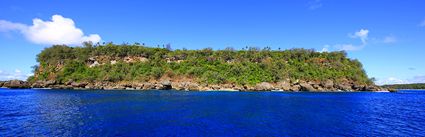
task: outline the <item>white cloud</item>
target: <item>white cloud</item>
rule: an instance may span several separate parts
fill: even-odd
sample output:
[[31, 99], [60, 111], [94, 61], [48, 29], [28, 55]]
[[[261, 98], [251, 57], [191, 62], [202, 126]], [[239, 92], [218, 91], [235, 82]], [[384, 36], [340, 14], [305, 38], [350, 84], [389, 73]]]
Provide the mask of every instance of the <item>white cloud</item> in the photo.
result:
[[363, 29], [359, 30], [358, 32], [356, 32], [352, 35], [350, 36], [353, 38], [360, 38], [363, 44], [366, 44], [368, 39], [369, 30], [365, 29]]
[[8, 21], [2, 20], [0, 20], [0, 31], [4, 32], [16, 30], [23, 30], [27, 29], [27, 26], [24, 24], [17, 23], [13, 23]]
[[[334, 49], [344, 51], [355, 51], [363, 49], [363, 48], [367, 45], [368, 41], [369, 30], [367, 29], [360, 29], [360, 30], [356, 32], [353, 34], [349, 34], [349, 37], [356, 39], [360, 39], [361, 40], [361, 44], [360, 45], [348, 44], [336, 44], [332, 46]], [[325, 45], [325, 46], [322, 50], [324, 49], [329, 50], [330, 45]]]
[[311, 10], [315, 10], [322, 7], [323, 5], [321, 1], [322, 0], [311, 0], [313, 1], [309, 1], [308, 4], [308, 8]]
[[22, 71], [18, 69], [17, 69], [12, 73], [0, 70], [0, 80], [16, 80], [14, 79], [22, 80], [26, 80], [28, 77], [34, 75], [29, 73], [28, 74], [22, 73]]
[[359, 38], [361, 40], [362, 44], [360, 45], [347, 44], [336, 45], [335, 47], [339, 48], [341, 50], [350, 51], [354, 51], [363, 49], [367, 44], [368, 37], [369, 31], [368, 29], [360, 29], [359, 31], [354, 33], [355, 34], [350, 37], [355, 38]]
[[393, 77], [389, 77], [384, 79], [381, 79], [376, 82], [377, 85], [381, 85], [394, 84], [403, 84], [420, 83], [425, 83], [425, 75], [417, 75], [412, 78], [406, 79], [401, 79]]
[[365, 45], [364, 44], [357, 46], [350, 44], [342, 44], [340, 45], [334, 45], [334, 47], [340, 50], [347, 51], [355, 51], [363, 49]]
[[322, 49], [322, 50], [318, 52], [329, 52], [330, 45], [325, 45]]
[[381, 79], [376, 82], [377, 85], [381, 85], [394, 84], [405, 84], [409, 83], [408, 81], [399, 79], [394, 77], [388, 77], [390, 78]]
[[44, 21], [37, 18], [33, 19], [33, 25], [29, 26], [24, 24], [9, 22], [11, 21], [0, 20], [0, 31], [20, 31], [26, 38], [32, 42], [39, 44], [48, 44], [46, 45], [58, 44], [77, 45], [83, 42], [87, 41], [91, 41], [95, 43], [100, 41], [101, 37], [97, 34], [84, 35], [83, 31], [75, 26], [75, 24], [73, 20], [69, 18], [65, 18], [60, 15], [53, 15], [51, 21]]

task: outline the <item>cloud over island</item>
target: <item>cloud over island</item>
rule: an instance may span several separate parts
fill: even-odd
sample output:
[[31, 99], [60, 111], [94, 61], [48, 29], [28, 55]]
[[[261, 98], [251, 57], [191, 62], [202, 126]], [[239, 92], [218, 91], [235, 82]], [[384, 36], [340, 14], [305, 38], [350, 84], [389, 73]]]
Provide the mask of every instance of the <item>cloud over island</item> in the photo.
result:
[[100, 42], [101, 38], [98, 34], [85, 35], [81, 29], [76, 27], [74, 22], [71, 18], [66, 18], [60, 15], [53, 15], [50, 21], [44, 21], [37, 18], [33, 19], [33, 25], [28, 25], [20, 23], [16, 23], [5, 20], [0, 20], [0, 32], [18, 31], [27, 39], [33, 43], [47, 45], [58, 44], [77, 45], [83, 42], [90, 41], [95, 43]]
[[331, 47], [339, 51], [355, 51], [363, 49], [366, 45], [367, 45], [368, 41], [369, 30], [367, 29], [360, 29], [360, 30], [356, 32], [353, 34], [349, 34], [349, 37], [355, 39], [359, 39], [361, 40], [361, 44], [360, 45], [348, 44], [336, 44], [332, 46], [328, 45], [325, 45], [321, 51], [322, 52], [329, 52]]

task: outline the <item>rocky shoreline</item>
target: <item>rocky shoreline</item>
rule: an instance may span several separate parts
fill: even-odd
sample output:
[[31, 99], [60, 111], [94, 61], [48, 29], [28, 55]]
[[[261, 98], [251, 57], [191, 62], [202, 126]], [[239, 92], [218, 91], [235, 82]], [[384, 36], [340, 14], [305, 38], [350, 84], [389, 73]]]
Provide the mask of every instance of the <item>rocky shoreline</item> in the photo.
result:
[[44, 81], [38, 81], [31, 83], [25, 81], [15, 80], [8, 81], [0, 81], [0, 87], [15, 89], [30, 88], [38, 88], [61, 89], [89, 89], [112, 90], [170, 90], [193, 91], [280, 91], [295, 92], [299, 91], [320, 92], [343, 92], [366, 91], [387, 91], [389, 90], [375, 85], [357, 85], [353, 83], [346, 82], [341, 84], [336, 84], [330, 80], [320, 82], [306, 81], [286, 81], [274, 83], [263, 82], [253, 86], [246, 85], [242, 86], [231, 84], [214, 85], [200, 84], [196, 82], [188, 81], [175, 81], [167, 80], [144, 82], [120, 82], [116, 83], [108, 82], [96, 82], [92, 83], [86, 82], [76, 82], [71, 80], [64, 83], [60, 83], [54, 80]]

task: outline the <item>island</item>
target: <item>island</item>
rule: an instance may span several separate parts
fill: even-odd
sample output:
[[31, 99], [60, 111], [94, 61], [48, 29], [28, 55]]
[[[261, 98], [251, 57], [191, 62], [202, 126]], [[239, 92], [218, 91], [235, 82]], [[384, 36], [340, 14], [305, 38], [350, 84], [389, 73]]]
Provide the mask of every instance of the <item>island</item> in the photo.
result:
[[0, 82], [0, 87], [24, 88], [81, 89], [153, 90], [151, 89], [165, 90], [218, 91], [310, 91], [314, 92], [327, 91], [381, 91], [386, 89], [374, 84], [373, 78], [369, 78], [365, 72], [360, 61], [348, 58], [345, 51], [319, 52], [309, 49], [272, 50], [269, 46], [262, 49], [254, 47], [246, 47], [240, 50], [229, 48], [218, 50], [208, 48], [196, 50], [180, 49], [173, 50], [170, 45], [166, 45], [153, 47], [138, 43], [130, 44], [99, 43], [95, 44], [87, 42], [80, 46], [55, 45], [47, 48], [37, 55], [38, 65], [33, 66], [34, 76], [29, 77], [27, 81], [20, 81], [16, 80]]
[[425, 89], [425, 83], [414, 83], [410, 84], [398, 84], [386, 85], [381, 86], [388, 89]]

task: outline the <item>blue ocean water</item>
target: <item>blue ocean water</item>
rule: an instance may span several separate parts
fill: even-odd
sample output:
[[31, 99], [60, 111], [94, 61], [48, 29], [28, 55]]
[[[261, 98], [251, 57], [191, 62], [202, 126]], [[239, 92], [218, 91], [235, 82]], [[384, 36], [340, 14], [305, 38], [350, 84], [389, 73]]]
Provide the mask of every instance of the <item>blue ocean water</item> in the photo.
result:
[[0, 89], [0, 136], [425, 136], [425, 91], [410, 90], [397, 93], [373, 93], [369, 92], [351, 93], [287, 93], [265, 92], [193, 92], [171, 91], [91, 91], [69, 90], [18, 90]]

